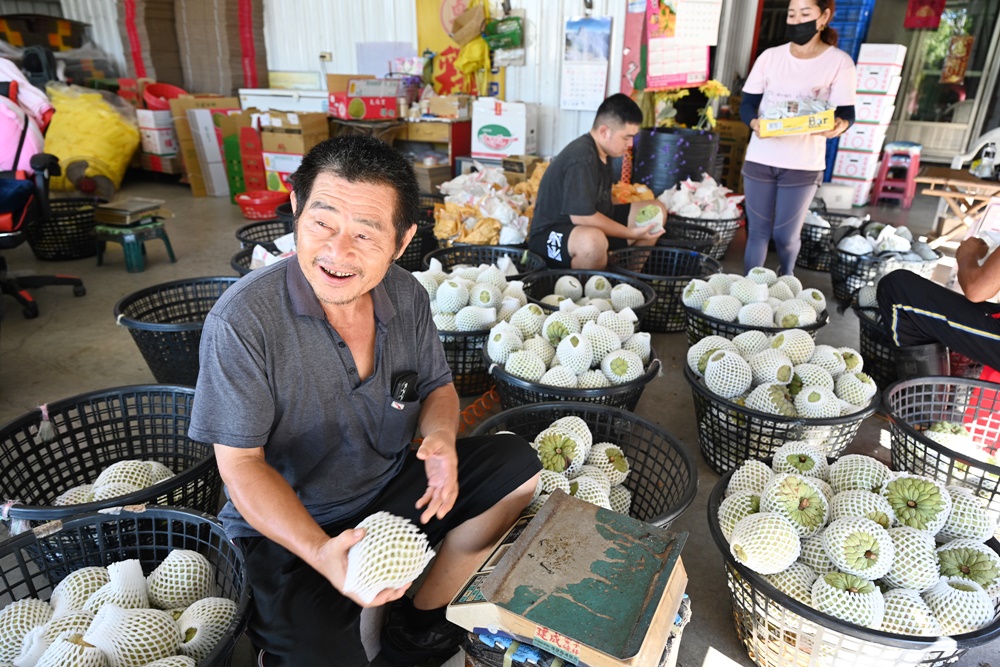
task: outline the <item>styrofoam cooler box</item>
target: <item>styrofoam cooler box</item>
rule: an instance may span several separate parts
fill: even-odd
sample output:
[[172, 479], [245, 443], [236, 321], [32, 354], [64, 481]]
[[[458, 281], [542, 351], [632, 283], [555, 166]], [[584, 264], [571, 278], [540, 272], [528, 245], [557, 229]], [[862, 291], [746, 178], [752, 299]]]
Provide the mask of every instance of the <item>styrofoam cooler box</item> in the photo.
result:
[[866, 180], [874, 179], [878, 168], [879, 154], [876, 153], [839, 149], [836, 156], [833, 171], [833, 176], [854, 178]]
[[857, 94], [855, 104], [856, 120], [862, 122], [878, 124], [887, 124], [891, 121], [894, 110], [894, 96], [874, 94]]
[[493, 98], [479, 98], [473, 104], [471, 134], [472, 132], [471, 156], [475, 157], [501, 159], [510, 155], [535, 154], [537, 147], [537, 128], [538, 104], [518, 102], [508, 102]]
[[887, 65], [883, 64], [873, 65], [859, 65], [857, 67], [857, 85], [856, 90], [859, 92], [895, 95], [898, 90], [901, 80], [902, 67], [898, 65]]
[[838, 177], [833, 177], [830, 182], [840, 185], [851, 186], [853, 194], [851, 202], [852, 206], [862, 206], [868, 203], [873, 183], [872, 180], [853, 179]]
[[140, 133], [142, 149], [144, 153], [166, 157], [176, 155], [178, 151], [178, 141], [170, 111], [158, 111], [143, 109], [136, 109], [136, 115]]
[[839, 148], [849, 150], [876, 152], [880, 151], [888, 129], [887, 125], [875, 125], [867, 123], [854, 123], [840, 138]]
[[831, 210], [843, 210], [850, 209], [853, 204], [854, 192], [853, 186], [834, 183], [822, 183], [817, 192], [817, 197], [822, 199], [827, 208]]
[[894, 65], [903, 66], [907, 50], [907, 47], [899, 44], [874, 44], [864, 43], [860, 48], [858, 59], [858, 63], [864, 65], [877, 64]]

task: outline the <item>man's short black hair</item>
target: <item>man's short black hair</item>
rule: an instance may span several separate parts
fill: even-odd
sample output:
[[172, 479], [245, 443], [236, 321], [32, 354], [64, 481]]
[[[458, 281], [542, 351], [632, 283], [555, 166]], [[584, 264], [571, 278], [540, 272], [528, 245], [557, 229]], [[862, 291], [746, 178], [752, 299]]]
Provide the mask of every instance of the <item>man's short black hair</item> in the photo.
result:
[[412, 168], [401, 153], [381, 140], [361, 135], [350, 135], [326, 140], [311, 149], [291, 179], [298, 208], [294, 212], [296, 227], [302, 210], [309, 199], [314, 182], [320, 174], [329, 174], [353, 183], [363, 183], [389, 186], [397, 194], [392, 219], [396, 234], [396, 250], [400, 249], [405, 233], [417, 222], [419, 210], [419, 188]]
[[610, 96], [603, 101], [597, 112], [592, 129], [596, 129], [602, 125], [617, 128], [627, 124], [641, 125], [643, 116], [640, 106], [625, 94], [619, 93]]

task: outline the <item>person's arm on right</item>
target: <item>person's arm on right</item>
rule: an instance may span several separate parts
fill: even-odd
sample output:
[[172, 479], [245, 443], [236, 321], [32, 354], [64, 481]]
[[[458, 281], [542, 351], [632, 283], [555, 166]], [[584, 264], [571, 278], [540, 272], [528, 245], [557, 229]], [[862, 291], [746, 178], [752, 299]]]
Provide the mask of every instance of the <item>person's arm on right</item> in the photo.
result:
[[994, 252], [980, 265], [980, 260], [985, 257], [988, 250], [987, 244], [979, 238], [973, 237], [962, 242], [956, 251], [957, 277], [964, 294], [972, 302], [982, 302], [996, 295], [1000, 290], [1000, 253]]

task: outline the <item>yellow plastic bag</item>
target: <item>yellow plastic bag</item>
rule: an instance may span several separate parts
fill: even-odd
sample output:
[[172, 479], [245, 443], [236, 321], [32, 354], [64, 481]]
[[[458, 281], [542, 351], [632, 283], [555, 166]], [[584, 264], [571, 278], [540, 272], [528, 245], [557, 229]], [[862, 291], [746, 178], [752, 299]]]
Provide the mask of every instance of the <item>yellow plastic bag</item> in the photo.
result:
[[51, 178], [50, 187], [56, 190], [73, 190], [77, 181], [83, 176], [100, 181], [107, 179], [115, 190], [120, 186], [123, 176], [141, 139], [133, 111], [123, 100], [119, 107], [98, 91], [52, 82], [45, 89], [56, 111], [46, 134], [45, 150], [59, 159], [63, 176]]

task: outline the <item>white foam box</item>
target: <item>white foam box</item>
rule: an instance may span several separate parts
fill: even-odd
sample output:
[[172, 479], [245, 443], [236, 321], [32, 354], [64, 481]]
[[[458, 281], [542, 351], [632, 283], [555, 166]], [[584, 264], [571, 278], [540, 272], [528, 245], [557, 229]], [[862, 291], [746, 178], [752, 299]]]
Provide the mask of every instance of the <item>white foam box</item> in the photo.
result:
[[873, 65], [857, 65], [857, 93], [878, 93], [895, 95], [898, 90], [901, 80], [902, 67], [898, 65], [877, 64]]
[[538, 105], [524, 102], [508, 102], [493, 98], [480, 98], [473, 103], [471, 135], [471, 157], [501, 159], [508, 156], [534, 154], [537, 149], [537, 127]]
[[866, 43], [861, 46], [858, 58], [858, 63], [862, 65], [871, 65], [875, 64], [894, 65], [903, 66], [907, 50], [907, 47], [899, 44], [872, 44]]
[[872, 152], [880, 152], [888, 129], [887, 125], [876, 125], [862, 122], [853, 124], [840, 138], [839, 147], [842, 149]]
[[839, 149], [836, 155], [833, 171], [833, 176], [837, 176], [869, 180], [874, 179], [878, 168], [879, 157], [878, 153]]
[[859, 94], [856, 98], [855, 106], [856, 120], [861, 122], [877, 124], [887, 124], [891, 121], [894, 110], [894, 96], [875, 94]]
[[142, 149], [144, 153], [166, 157], [176, 155], [179, 149], [179, 144], [170, 110], [157, 111], [137, 108], [136, 113], [140, 133]]
[[851, 206], [863, 206], [867, 204], [869, 199], [873, 182], [872, 180], [853, 179], [841, 177], [832, 177], [831, 182], [835, 184], [848, 186], [852, 188], [852, 194]]
[[819, 188], [816, 196], [822, 199], [828, 209], [833, 210], [845, 210], [850, 209], [853, 204], [854, 189], [851, 185], [847, 185], [832, 183], [823, 183]]

